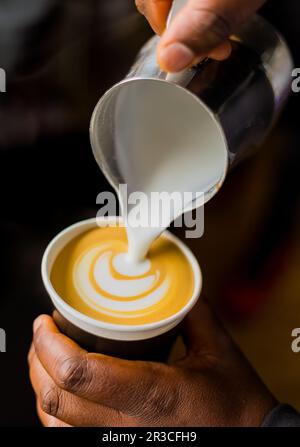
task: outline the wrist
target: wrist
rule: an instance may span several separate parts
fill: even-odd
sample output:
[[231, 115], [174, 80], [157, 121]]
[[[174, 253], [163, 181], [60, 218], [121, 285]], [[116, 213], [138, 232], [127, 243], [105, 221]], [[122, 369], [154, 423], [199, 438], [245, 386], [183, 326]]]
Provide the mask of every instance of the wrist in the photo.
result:
[[242, 414], [241, 426], [248, 427], [261, 427], [269, 413], [278, 405], [278, 402], [270, 392], [266, 388], [262, 393], [254, 394], [245, 404], [245, 408]]

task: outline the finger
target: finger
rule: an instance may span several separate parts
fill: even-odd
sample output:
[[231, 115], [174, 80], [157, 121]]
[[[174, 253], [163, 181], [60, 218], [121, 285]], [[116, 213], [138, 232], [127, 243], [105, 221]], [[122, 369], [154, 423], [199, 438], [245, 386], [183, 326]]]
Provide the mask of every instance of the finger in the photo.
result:
[[205, 356], [216, 357], [223, 355], [232, 347], [232, 342], [230, 337], [226, 332], [209, 305], [206, 301], [200, 299], [199, 301], [185, 320], [183, 324], [183, 339], [187, 349], [188, 355], [196, 356], [201, 358]]
[[69, 425], [57, 419], [52, 416], [50, 416], [44, 412], [43, 411], [40, 406], [38, 402], [36, 407], [38, 416], [41, 422], [44, 427], [63, 428], [67, 428], [72, 426], [70, 425]]
[[74, 426], [81, 427], [106, 426], [112, 426], [117, 427], [122, 426], [129, 422], [118, 412], [109, 408], [84, 400], [58, 388], [54, 382], [44, 369], [36, 355], [33, 355], [30, 370], [30, 379], [39, 403], [39, 406], [43, 413], [55, 419]]
[[177, 15], [170, 26], [163, 35], [158, 50], [158, 61], [162, 69], [169, 72], [178, 72], [190, 66], [196, 61], [207, 56], [222, 43], [227, 40], [231, 33], [257, 10], [264, 2], [264, 0], [229, 0], [189, 0], [186, 5]]
[[225, 60], [230, 56], [232, 49], [232, 47], [230, 41], [225, 41], [225, 42], [221, 44], [213, 50], [212, 50], [208, 56], [213, 59], [216, 60], [220, 61]]
[[42, 365], [59, 388], [83, 398], [115, 409], [130, 415], [136, 415], [145, 403], [143, 397], [152, 391], [155, 387], [158, 375], [156, 369], [162, 369], [164, 365], [147, 362], [129, 361], [114, 358], [98, 354], [89, 354], [68, 338], [60, 333], [50, 317], [43, 316], [35, 323], [34, 344], [36, 353]]
[[[230, 41], [228, 40], [213, 50], [211, 52], [208, 56], [210, 58], [218, 61], [222, 61], [227, 59], [230, 55], [232, 50], [232, 47]], [[203, 61], [203, 57], [200, 57], [195, 59], [191, 65], [191, 67], [201, 63]]]
[[158, 34], [162, 34], [165, 28], [169, 12], [172, 4], [172, 0], [136, 0], [136, 4], [138, 9], [147, 19], [154, 31]]

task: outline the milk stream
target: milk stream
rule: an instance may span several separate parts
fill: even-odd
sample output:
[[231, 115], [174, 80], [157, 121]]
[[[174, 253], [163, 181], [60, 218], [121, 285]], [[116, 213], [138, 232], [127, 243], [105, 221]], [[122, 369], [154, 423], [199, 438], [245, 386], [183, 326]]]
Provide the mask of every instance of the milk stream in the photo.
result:
[[[92, 263], [93, 255], [80, 270], [85, 273], [85, 282], [77, 283], [83, 297], [94, 296], [94, 303], [101, 302], [106, 312], [118, 312], [122, 307], [126, 313], [146, 306], [147, 312], [156, 306], [170, 306], [170, 296], [178, 300], [177, 293], [173, 296], [175, 284], [179, 289], [187, 280], [193, 285], [193, 276], [183, 268], [183, 263], [188, 264], [185, 259], [180, 265], [181, 275], [185, 270], [185, 276], [180, 276], [178, 269], [174, 271], [170, 257], [164, 253], [162, 264], [156, 263], [155, 271], [148, 253], [154, 242], [163, 231], [180, 215], [194, 206], [193, 201], [198, 197], [216, 190], [224, 178], [227, 166], [227, 153], [224, 135], [216, 119], [196, 97], [172, 83], [140, 80], [123, 84], [111, 93], [104, 103], [101, 126], [106, 128], [99, 141], [105, 160], [105, 172], [118, 191], [119, 183], [127, 184], [127, 195], [118, 194], [127, 233], [128, 246], [123, 252], [102, 254]], [[93, 266], [92, 275], [95, 280], [96, 295], [88, 284], [91, 274], [86, 265]], [[160, 207], [153, 199], [153, 194], [160, 194]], [[105, 297], [105, 293], [118, 298], [117, 303], [112, 299]], [[170, 268], [174, 272], [171, 278], [166, 273]], [[134, 194], [135, 199], [127, 203], [127, 198]], [[133, 299], [124, 303], [125, 297]], [[191, 296], [189, 289], [186, 298]], [[181, 285], [176, 284], [179, 277]], [[137, 223], [136, 216], [141, 217]]]
[[[139, 191], [149, 200], [127, 207], [127, 213], [122, 214], [126, 222], [129, 247], [127, 260], [137, 264], [145, 259], [154, 240], [179, 216], [188, 208], [193, 208], [188, 198], [184, 199], [184, 193], [192, 193], [194, 198], [198, 195], [206, 193], [219, 184], [226, 170], [227, 154], [223, 135], [215, 119], [195, 97], [184, 90], [169, 83], [149, 83], [141, 81], [124, 86], [118, 93], [114, 105], [114, 143], [115, 157], [120, 175], [128, 186], [128, 193]], [[162, 198], [161, 207], [150, 207], [152, 192], [178, 194], [173, 202], [171, 210], [168, 195]], [[154, 226], [149, 223], [141, 227], [134, 226], [130, 220], [130, 214], [146, 215], [156, 222], [160, 222], [159, 226]], [[126, 209], [125, 198], [120, 196], [122, 210]]]

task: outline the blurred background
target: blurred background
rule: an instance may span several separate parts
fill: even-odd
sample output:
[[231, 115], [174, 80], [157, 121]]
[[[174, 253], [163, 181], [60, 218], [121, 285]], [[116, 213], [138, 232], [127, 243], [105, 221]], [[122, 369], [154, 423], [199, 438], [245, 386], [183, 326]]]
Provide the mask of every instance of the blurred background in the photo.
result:
[[[132, 0], [3, 0], [0, 4], [0, 67], [7, 71], [7, 93], [0, 95], [0, 208], [1, 266], [0, 326], [7, 332], [7, 352], [0, 357], [0, 426], [33, 426], [38, 424], [35, 412], [34, 396], [29, 384], [26, 358], [32, 335], [32, 322], [38, 314], [52, 311], [40, 277], [40, 261], [46, 245], [55, 234], [66, 226], [96, 213], [96, 197], [99, 192], [110, 189], [94, 161], [90, 147], [88, 131], [91, 113], [100, 96], [126, 74], [138, 50], [152, 33], [145, 21], [136, 11]], [[256, 154], [233, 171], [220, 193], [205, 208], [205, 234], [202, 239], [187, 241], [199, 259], [204, 275], [204, 292], [213, 303], [238, 344], [278, 399], [292, 404], [300, 410], [300, 357], [291, 350], [291, 331], [300, 325], [300, 195], [299, 174], [300, 158], [297, 95], [293, 94], [278, 124], [263, 147]], [[261, 11], [284, 35], [292, 50], [296, 67], [300, 66], [298, 50], [300, 43], [300, 29], [298, 23], [300, 5], [297, 0], [286, 2], [271, 0]]]

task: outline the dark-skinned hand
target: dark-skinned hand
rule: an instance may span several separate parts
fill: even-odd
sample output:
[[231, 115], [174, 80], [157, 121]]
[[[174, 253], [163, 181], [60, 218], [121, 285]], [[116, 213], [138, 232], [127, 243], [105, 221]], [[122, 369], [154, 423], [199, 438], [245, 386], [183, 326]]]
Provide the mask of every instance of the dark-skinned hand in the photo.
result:
[[276, 402], [215, 317], [207, 303], [201, 301], [186, 319], [184, 325], [184, 339], [187, 349], [186, 356], [172, 364], [138, 361], [129, 361], [89, 352], [82, 349], [74, 342], [59, 331], [51, 317], [44, 315], [39, 317], [34, 324], [34, 336], [29, 355], [30, 377], [36, 396], [38, 414], [43, 424], [48, 427], [57, 426], [203, 426], [260, 426], [269, 411], [275, 406]]
[[207, 56], [217, 60], [227, 59], [231, 52], [231, 46], [229, 40], [230, 35], [262, 6], [265, 0], [187, 0], [186, 4], [173, 21], [166, 31], [166, 24], [173, 0], [136, 0], [137, 9], [145, 16], [155, 32], [162, 36], [158, 49], [158, 62], [163, 70], [169, 72], [178, 72], [199, 62]]

